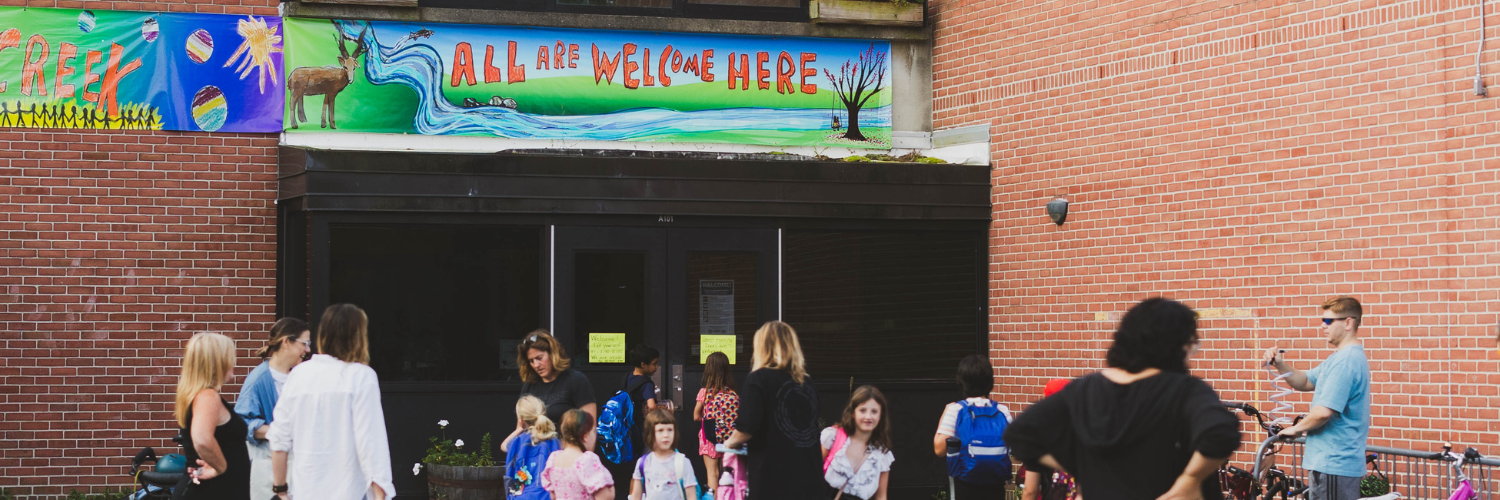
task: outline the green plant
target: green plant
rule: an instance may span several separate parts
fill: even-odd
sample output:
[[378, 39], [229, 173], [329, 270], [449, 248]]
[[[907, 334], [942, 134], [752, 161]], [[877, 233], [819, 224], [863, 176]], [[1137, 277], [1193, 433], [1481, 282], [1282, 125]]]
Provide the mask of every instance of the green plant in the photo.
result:
[[1362, 478], [1360, 484], [1360, 497], [1371, 497], [1384, 495], [1390, 492], [1390, 484], [1388, 479], [1382, 475], [1371, 473]]
[[872, 160], [863, 156], [857, 155], [852, 155], [843, 159], [843, 161], [850, 162], [868, 162]]
[[489, 432], [483, 435], [478, 451], [464, 452], [465, 445], [462, 439], [450, 440], [446, 438], [446, 431], [447, 421], [443, 420], [439, 422], [442, 435], [429, 438], [430, 446], [421, 463], [452, 466], [476, 466], [485, 467], [494, 466], [495, 462], [492, 452], [492, 437]]
[[[131, 491], [127, 489], [114, 493], [109, 492], [88, 494], [79, 492], [75, 489], [70, 489], [69, 493], [65, 496], [65, 500], [121, 500], [129, 498]], [[14, 496], [7, 491], [0, 491], [0, 500], [14, 500]]]
[[15, 495], [8, 490], [4, 488], [0, 488], [0, 500], [15, 500]]
[[940, 490], [932, 495], [930, 496], [931, 500], [948, 500], [949, 493], [945, 488], [944, 490]]

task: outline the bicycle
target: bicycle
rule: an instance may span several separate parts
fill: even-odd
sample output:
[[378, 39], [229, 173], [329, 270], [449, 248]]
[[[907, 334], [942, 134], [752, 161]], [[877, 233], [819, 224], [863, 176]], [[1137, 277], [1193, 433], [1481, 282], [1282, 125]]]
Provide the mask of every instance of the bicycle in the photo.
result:
[[[169, 500], [175, 487], [183, 481], [186, 476], [182, 455], [171, 454], [159, 457], [153, 448], [145, 447], [132, 458], [130, 472], [135, 491], [128, 497], [133, 500]], [[171, 439], [180, 446], [185, 440], [184, 434], [179, 433]], [[156, 463], [154, 470], [146, 470], [142, 467], [148, 462]], [[175, 460], [168, 460], [169, 456]], [[167, 464], [172, 461], [177, 463]]]
[[1219, 470], [1220, 483], [1228, 500], [1271, 500], [1279, 496], [1283, 500], [1288, 500], [1295, 497], [1304, 498], [1309, 487], [1299, 479], [1286, 473], [1276, 466], [1275, 457], [1280, 451], [1281, 443], [1285, 441], [1279, 434], [1283, 429], [1281, 425], [1266, 421], [1265, 415], [1249, 404], [1239, 403], [1222, 403], [1228, 410], [1235, 410], [1255, 418], [1258, 425], [1267, 432], [1268, 436], [1257, 449], [1252, 473], [1227, 464]]
[[1476, 448], [1468, 447], [1463, 454], [1453, 452], [1451, 443], [1444, 443], [1443, 452], [1436, 454], [1435, 458], [1448, 462], [1453, 467], [1457, 484], [1454, 492], [1450, 495], [1449, 500], [1476, 500], [1478, 497], [1471, 480], [1464, 472], [1463, 466], [1471, 463], [1475, 463], [1482, 457]]

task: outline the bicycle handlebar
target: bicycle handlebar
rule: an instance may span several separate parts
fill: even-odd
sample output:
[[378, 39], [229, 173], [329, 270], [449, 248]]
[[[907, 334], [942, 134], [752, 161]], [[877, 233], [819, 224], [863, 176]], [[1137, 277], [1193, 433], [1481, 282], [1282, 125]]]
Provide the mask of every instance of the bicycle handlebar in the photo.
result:
[[1261, 478], [1263, 473], [1266, 472], [1263, 468], [1265, 462], [1266, 452], [1278, 441], [1289, 441], [1289, 439], [1279, 435], [1272, 435], [1263, 441], [1257, 450], [1256, 457], [1254, 464], [1253, 473], [1254, 477], [1258, 479]]

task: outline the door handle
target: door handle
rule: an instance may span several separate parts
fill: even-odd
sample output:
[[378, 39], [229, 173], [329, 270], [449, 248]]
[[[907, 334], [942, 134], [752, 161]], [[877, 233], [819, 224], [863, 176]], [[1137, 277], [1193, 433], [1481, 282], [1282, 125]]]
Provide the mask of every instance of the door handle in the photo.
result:
[[671, 395], [670, 395], [674, 408], [679, 409], [683, 409], [683, 382], [684, 368], [682, 364], [672, 365]]

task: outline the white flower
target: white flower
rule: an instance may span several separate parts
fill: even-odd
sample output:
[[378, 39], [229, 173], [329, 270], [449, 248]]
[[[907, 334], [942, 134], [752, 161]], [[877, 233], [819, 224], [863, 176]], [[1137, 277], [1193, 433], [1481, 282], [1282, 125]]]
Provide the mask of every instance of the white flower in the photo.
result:
[[463, 447], [464, 443], [462, 439], [459, 439], [455, 441], [455, 446], [459, 448]]
[[419, 461], [419, 463], [415, 463], [412, 470], [413, 470], [413, 475], [419, 475], [422, 465]]
[[438, 423], [439, 426], [445, 428], [450, 423], [446, 420], [440, 420]]

